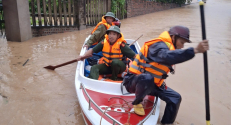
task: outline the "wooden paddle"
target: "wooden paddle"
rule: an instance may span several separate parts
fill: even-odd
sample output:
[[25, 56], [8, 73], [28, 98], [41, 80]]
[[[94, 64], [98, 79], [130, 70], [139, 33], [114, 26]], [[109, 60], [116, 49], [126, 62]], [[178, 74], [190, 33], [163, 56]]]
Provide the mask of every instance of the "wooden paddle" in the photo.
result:
[[130, 44], [129, 47], [134, 44], [137, 40], [143, 36], [143, 33], [142, 35]]
[[[52, 70], [56, 70], [54, 69], [60, 67], [76, 62], [80, 61], [76, 59], [74, 59], [74, 60], [63, 63], [55, 66], [51, 66], [51, 65], [44, 67], [44, 68]], [[87, 56], [84, 58], [92, 57], [92, 55], [88, 56]]]
[[50, 65], [45, 67], [43, 67], [47, 69], [54, 70], [56, 68], [64, 66], [72, 63], [77, 62], [77, 59], [75, 59], [73, 60], [65, 63], [59, 64], [61, 65], [52, 66]]
[[[204, 63], [204, 70], [205, 86], [205, 98], [206, 114], [206, 125], [210, 125], [210, 112], [209, 97], [209, 89], [208, 74], [208, 69], [207, 56], [207, 52], [205, 52], [203, 53]], [[205, 40], [206, 38], [205, 22], [204, 15], [204, 2], [202, 1], [200, 1], [200, 9], [201, 19], [202, 35], [202, 39]]]
[[[59, 65], [53, 66], [50, 65], [45, 67], [44, 68], [52, 70], [56, 70], [54, 69], [60, 67], [67, 65], [78, 61], [79, 60], [75, 59], [74, 60], [66, 62], [67, 63], [63, 63]], [[143, 34], [138, 38], [133, 42], [133, 43], [129, 45], [129, 47], [135, 43], [139, 38], [143, 36]], [[87, 58], [92, 56], [93, 55], [86, 57]]]

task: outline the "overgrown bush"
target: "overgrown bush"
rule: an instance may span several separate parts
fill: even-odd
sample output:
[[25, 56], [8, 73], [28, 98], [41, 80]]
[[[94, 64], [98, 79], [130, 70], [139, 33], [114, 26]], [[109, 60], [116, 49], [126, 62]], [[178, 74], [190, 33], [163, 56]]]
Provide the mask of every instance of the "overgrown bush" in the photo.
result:
[[112, 0], [111, 3], [111, 12], [116, 13], [117, 12], [117, 8], [120, 7], [119, 10], [120, 8], [121, 14], [121, 15], [125, 15], [126, 11], [127, 12], [125, 7], [124, 9], [124, 7], [126, 3], [126, 1], [124, 0]]

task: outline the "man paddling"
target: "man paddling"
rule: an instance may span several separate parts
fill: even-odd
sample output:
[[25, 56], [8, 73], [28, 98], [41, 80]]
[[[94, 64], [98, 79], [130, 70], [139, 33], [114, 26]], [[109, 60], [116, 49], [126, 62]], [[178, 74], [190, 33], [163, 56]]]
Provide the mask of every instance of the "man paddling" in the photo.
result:
[[167, 87], [164, 81], [168, 76], [168, 72], [174, 73], [174, 68], [173, 70], [172, 65], [184, 62], [191, 59], [198, 53], [203, 53], [209, 49], [208, 43], [207, 39], [202, 41], [194, 48], [190, 48], [182, 50], [186, 42], [190, 43], [189, 36], [189, 28], [182, 26], [174, 26], [168, 31], [164, 31], [158, 38], [145, 42], [139, 53], [136, 56], [132, 64], [129, 69], [129, 73], [124, 78], [123, 84], [126, 88], [129, 93], [135, 93], [136, 97], [132, 103], [136, 114], [141, 115], [145, 115], [143, 107], [141, 103], [146, 95], [150, 95], [158, 97], [162, 100], [166, 102], [166, 105], [163, 117], [161, 121], [162, 124], [172, 124], [175, 120], [180, 105], [181, 99], [181, 95], [169, 87]]
[[86, 52], [84, 55], [77, 58], [77, 61], [82, 60], [88, 57], [94, 53], [98, 53], [98, 52], [102, 51], [103, 55], [103, 64], [98, 64], [91, 67], [89, 78], [90, 76], [90, 78], [98, 80], [99, 74], [112, 74], [111, 80], [115, 80], [117, 79], [117, 75], [123, 72], [126, 68], [126, 64], [122, 61], [122, 57], [125, 56], [129, 58], [133, 58], [135, 57], [135, 53], [127, 44], [126, 46], [126, 42], [124, 39], [123, 35], [120, 31], [120, 28], [116, 26], [111, 26], [106, 32], [105, 39], [94, 47]]
[[91, 33], [91, 35], [87, 42], [84, 46], [84, 47], [88, 47], [87, 48], [91, 46], [91, 45], [95, 45], [106, 37], [103, 36], [106, 34], [106, 30], [107, 30], [111, 27], [109, 26], [116, 25], [121, 25], [117, 22], [114, 22], [119, 20], [116, 20], [114, 13], [110, 12], [107, 12], [106, 15], [105, 14], [102, 18], [102, 21], [98, 23]]

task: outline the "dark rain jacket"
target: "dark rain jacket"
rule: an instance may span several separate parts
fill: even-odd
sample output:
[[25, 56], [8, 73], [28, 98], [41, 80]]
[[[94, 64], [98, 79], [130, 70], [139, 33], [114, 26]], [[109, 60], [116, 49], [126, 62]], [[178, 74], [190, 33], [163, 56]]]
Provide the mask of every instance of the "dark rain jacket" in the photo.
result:
[[191, 59], [195, 56], [194, 51], [195, 50], [191, 47], [187, 49], [178, 49], [171, 51], [169, 49], [165, 43], [163, 42], [157, 42], [149, 47], [148, 55], [147, 57], [148, 59], [161, 64], [170, 65], [168, 66], [184, 62]]

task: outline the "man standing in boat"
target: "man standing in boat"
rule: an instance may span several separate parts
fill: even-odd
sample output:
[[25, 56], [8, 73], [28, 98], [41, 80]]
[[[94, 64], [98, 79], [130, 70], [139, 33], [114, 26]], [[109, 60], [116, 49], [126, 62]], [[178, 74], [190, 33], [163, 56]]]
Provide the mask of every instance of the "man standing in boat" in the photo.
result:
[[87, 48], [91, 46], [92, 45], [96, 45], [97, 43], [105, 38], [104, 36], [106, 33], [106, 29], [107, 31], [110, 27], [111, 26], [117, 24], [115, 25], [120, 25], [120, 23], [118, 23], [118, 20], [116, 20], [114, 13], [110, 12], [107, 12], [105, 16], [102, 17], [102, 21], [98, 23], [91, 33], [91, 35], [87, 42], [84, 46], [84, 47], [88, 47]]
[[98, 80], [99, 76], [99, 74], [112, 74], [111, 80], [115, 80], [117, 79], [117, 75], [121, 73], [126, 70], [126, 64], [122, 61], [122, 57], [125, 56], [129, 58], [134, 58], [136, 54], [135, 53], [127, 44], [126, 46], [126, 42], [123, 35], [120, 31], [120, 28], [117, 26], [111, 26], [106, 32], [105, 39], [99, 43], [94, 47], [86, 52], [84, 55], [77, 58], [77, 61], [82, 60], [83, 60], [88, 57], [94, 53], [98, 53], [98, 52], [102, 51], [103, 55], [103, 64], [98, 64], [91, 67], [89, 78], [95, 79]]
[[189, 28], [182, 26], [174, 26], [168, 31], [164, 31], [158, 38], [145, 42], [139, 53], [136, 56], [130, 68], [129, 67], [129, 72], [124, 78], [123, 84], [127, 90], [127, 91], [131, 93], [135, 93], [136, 97], [132, 103], [136, 114], [141, 115], [145, 115], [145, 112], [141, 103], [146, 95], [150, 95], [158, 97], [162, 100], [166, 102], [166, 106], [165, 109], [164, 114], [161, 121], [162, 124], [173, 124], [177, 115], [181, 100], [181, 95], [169, 87], [167, 87], [164, 81], [168, 76], [168, 72], [174, 73], [174, 68], [173, 70], [172, 65], [184, 62], [191, 59], [198, 53], [203, 53], [209, 49], [208, 43], [207, 39], [202, 41], [194, 48], [182, 49], [186, 42], [190, 43], [189, 36]]

